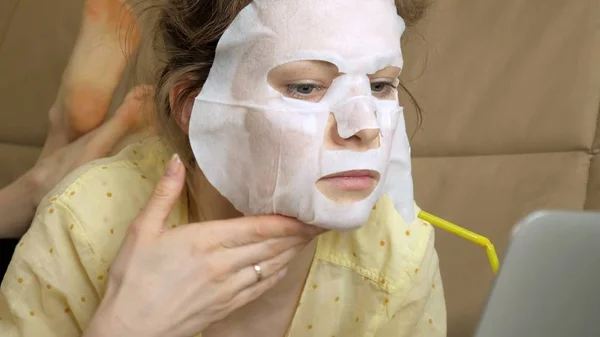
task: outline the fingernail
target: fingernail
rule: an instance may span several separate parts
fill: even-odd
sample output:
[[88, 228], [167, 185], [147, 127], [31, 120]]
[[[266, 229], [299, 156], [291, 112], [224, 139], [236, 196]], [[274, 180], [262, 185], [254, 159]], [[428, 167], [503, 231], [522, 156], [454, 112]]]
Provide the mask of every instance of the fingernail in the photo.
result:
[[174, 154], [171, 159], [168, 166], [166, 174], [168, 175], [172, 175], [176, 174], [179, 170], [181, 166], [181, 162], [180, 158], [178, 154]]

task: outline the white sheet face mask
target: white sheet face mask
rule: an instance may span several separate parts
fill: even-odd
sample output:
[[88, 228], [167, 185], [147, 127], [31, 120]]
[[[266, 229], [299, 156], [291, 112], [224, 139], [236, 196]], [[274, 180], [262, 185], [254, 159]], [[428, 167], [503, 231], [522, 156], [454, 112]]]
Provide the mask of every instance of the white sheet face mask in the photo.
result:
[[[374, 96], [369, 76], [389, 67], [403, 68], [400, 38], [405, 28], [404, 21], [397, 15], [394, 0], [256, 0], [242, 10], [220, 40], [209, 76], [193, 107], [189, 132], [191, 145], [198, 164], [210, 183], [244, 215], [279, 214], [297, 218], [307, 223], [331, 229], [350, 229], [359, 227], [366, 222], [374, 205], [383, 193], [388, 193], [403, 218], [410, 222], [415, 218], [409, 148], [402, 111], [396, 98], [382, 99]], [[322, 61], [337, 68], [336, 75], [321, 99], [316, 102], [287, 97], [273, 85], [270, 75], [274, 69], [298, 61]], [[328, 176], [361, 169], [372, 175], [372, 186], [362, 198], [350, 200], [343, 198], [345, 189], [350, 196], [355, 192], [346, 183], [356, 182], [355, 178], [321, 179]], [[334, 116], [336, 124], [331, 123], [330, 115]], [[333, 189], [340, 193], [328, 193]]]

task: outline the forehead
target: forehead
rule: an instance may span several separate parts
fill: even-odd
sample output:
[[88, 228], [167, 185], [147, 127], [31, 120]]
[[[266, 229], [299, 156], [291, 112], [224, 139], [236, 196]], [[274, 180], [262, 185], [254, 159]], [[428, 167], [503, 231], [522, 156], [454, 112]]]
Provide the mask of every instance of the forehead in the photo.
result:
[[315, 52], [335, 55], [348, 60], [360, 59], [376, 55], [393, 57], [401, 54], [400, 47], [400, 39], [404, 29], [404, 23], [397, 13], [394, 0], [255, 0], [247, 9], [254, 27], [246, 27], [250, 30], [261, 27], [262, 35], [257, 41], [262, 49], [267, 49], [279, 59], [307, 59]]
[[215, 58], [208, 78], [200, 94], [203, 98], [222, 101], [241, 100], [249, 100], [254, 103], [266, 101], [274, 93], [267, 84], [267, 75], [275, 67], [288, 62], [300, 60], [318, 60], [327, 61], [337, 66], [341, 73], [372, 74], [388, 66], [402, 68], [403, 64], [400, 41], [404, 28], [404, 22], [397, 14], [394, 0], [254, 0], [239, 13], [224, 33], [217, 46]]

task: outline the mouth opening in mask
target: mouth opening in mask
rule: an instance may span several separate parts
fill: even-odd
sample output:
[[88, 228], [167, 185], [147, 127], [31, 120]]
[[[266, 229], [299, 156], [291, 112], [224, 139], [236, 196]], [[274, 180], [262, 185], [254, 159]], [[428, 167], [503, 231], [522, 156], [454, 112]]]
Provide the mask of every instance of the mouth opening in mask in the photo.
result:
[[340, 204], [351, 204], [365, 199], [371, 195], [379, 183], [380, 179], [380, 174], [373, 170], [352, 170], [332, 174], [321, 177], [315, 184], [317, 188], [324, 196], [333, 201]]

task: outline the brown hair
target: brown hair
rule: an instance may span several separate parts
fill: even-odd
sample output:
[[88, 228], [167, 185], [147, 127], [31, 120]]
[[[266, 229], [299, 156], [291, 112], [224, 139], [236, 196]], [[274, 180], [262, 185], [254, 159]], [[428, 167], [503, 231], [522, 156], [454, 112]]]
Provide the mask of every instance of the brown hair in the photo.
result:
[[[158, 75], [155, 97], [157, 122], [166, 140], [178, 153], [186, 165], [192, 162], [193, 156], [188, 139], [177, 123], [177, 115], [183, 113], [183, 105], [190, 95], [201, 88], [206, 80], [214, 58], [217, 44], [222, 34], [242, 9], [253, 0], [165, 0], [166, 4], [159, 8], [153, 46], [160, 68]], [[413, 27], [425, 13], [429, 0], [395, 0], [398, 13], [405, 21], [408, 28]], [[172, 107], [168, 95], [178, 84], [184, 84], [174, 99]], [[409, 92], [410, 97], [420, 115], [420, 109]], [[407, 91], [405, 86], [401, 84], [401, 88]]]

